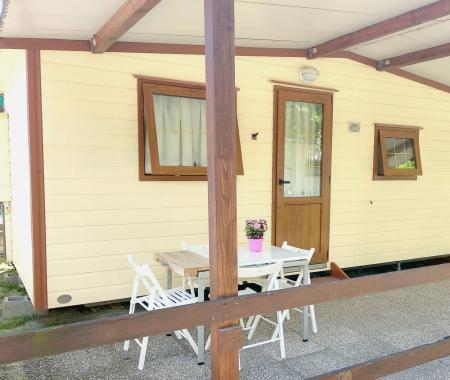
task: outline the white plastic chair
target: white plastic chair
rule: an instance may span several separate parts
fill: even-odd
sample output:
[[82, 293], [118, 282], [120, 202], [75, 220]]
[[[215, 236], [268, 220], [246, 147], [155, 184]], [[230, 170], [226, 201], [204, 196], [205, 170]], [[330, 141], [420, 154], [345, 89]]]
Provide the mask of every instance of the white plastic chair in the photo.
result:
[[[196, 303], [197, 299], [191, 294], [180, 288], [176, 288], [165, 291], [160, 285], [156, 277], [147, 264], [139, 265], [134, 262], [131, 255], [127, 255], [128, 260], [135, 273], [130, 302], [129, 314], [134, 314], [136, 305], [139, 305], [148, 311], [162, 309], [171, 307]], [[133, 340], [141, 347], [138, 369], [142, 370], [144, 366], [146, 353], [148, 342], [148, 337], [143, 337], [141, 342], [138, 338]], [[187, 329], [175, 331], [175, 335], [180, 339], [185, 338], [189, 343], [197, 354], [198, 350], [197, 345]], [[130, 340], [124, 341], [124, 350], [128, 351]], [[142, 296], [137, 296], [144, 292], [139, 290], [142, 284], [146, 294]]]
[[[255, 279], [260, 279], [263, 277], [267, 277], [267, 287], [262, 290], [265, 291], [279, 290], [279, 282], [278, 278], [282, 268], [282, 263], [267, 264], [256, 266], [242, 267], [238, 268], [238, 278]], [[279, 341], [281, 358], [285, 358], [285, 349], [283, 323], [283, 311], [277, 311], [277, 321], [275, 322], [260, 315], [250, 317], [249, 321], [245, 327], [242, 317], [240, 321], [241, 326], [244, 331], [251, 330], [255, 330], [257, 325], [261, 319], [275, 326], [274, 332], [269, 340], [267, 340], [243, 346], [242, 350], [262, 345]], [[239, 295], [247, 295], [257, 293], [253, 290], [248, 288], [238, 292]], [[211, 342], [211, 337], [209, 336], [205, 348], [209, 350]]]
[[[296, 281], [291, 280], [286, 278], [283, 271], [280, 282], [280, 288], [285, 289], [285, 288], [298, 287], [302, 285], [304, 275], [303, 268], [302, 268], [296, 280]], [[304, 259], [309, 264], [315, 251], [314, 247], [308, 250], [302, 249], [288, 245], [288, 241], [283, 241], [282, 248], [296, 253], [304, 255]], [[315, 314], [315, 310], [314, 305], [309, 305], [308, 310], [308, 316], [311, 321], [312, 330], [315, 335], [318, 332], [317, 325]], [[293, 309], [303, 314], [303, 310], [298, 308]], [[310, 283], [310, 279], [308, 277], [307, 281], [308, 285]], [[287, 318], [290, 318], [288, 310], [287, 313]]]
[[[281, 289], [301, 286], [304, 275], [302, 268], [295, 282], [285, 277], [284, 272], [282, 267], [281, 269], [279, 285]], [[302, 255], [309, 265], [312, 257], [316, 249], [313, 248], [306, 250], [291, 246], [285, 241], [282, 243], [282, 248], [296, 253]], [[315, 335], [318, 332], [317, 325], [315, 314], [315, 310], [314, 305], [308, 305], [308, 316], [311, 321], [312, 330]], [[254, 322], [251, 318], [247, 323], [247, 327], [252, 326], [248, 335], [248, 339], [251, 339], [255, 331], [259, 321], [260, 320], [256, 318]], [[285, 317], [290, 320], [290, 315], [289, 310], [285, 310], [283, 314], [283, 320]], [[303, 314], [303, 310], [299, 308], [292, 309], [295, 310], [302, 314]], [[309, 278], [305, 280], [307, 280], [307, 284], [311, 283]]]
[[[185, 251], [189, 251], [193, 252], [202, 253], [201, 252], [208, 257], [208, 246], [206, 245], [197, 245], [187, 244], [183, 240], [182, 245], [182, 250]], [[196, 286], [198, 289], [198, 283], [197, 278], [193, 278], [189, 276], [182, 278], [182, 285], [183, 289], [189, 289], [190, 293], [194, 295], [194, 290]]]

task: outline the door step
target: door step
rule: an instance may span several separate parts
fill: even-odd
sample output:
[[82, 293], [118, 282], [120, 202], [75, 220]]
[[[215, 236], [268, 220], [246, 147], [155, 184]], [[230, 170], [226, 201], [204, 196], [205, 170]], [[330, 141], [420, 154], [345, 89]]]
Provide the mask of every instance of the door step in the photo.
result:
[[349, 279], [349, 277], [335, 262], [331, 262], [330, 267], [330, 274], [326, 276], [314, 277], [311, 280], [312, 284], [322, 284], [326, 283], [335, 282], [338, 280], [344, 280]]

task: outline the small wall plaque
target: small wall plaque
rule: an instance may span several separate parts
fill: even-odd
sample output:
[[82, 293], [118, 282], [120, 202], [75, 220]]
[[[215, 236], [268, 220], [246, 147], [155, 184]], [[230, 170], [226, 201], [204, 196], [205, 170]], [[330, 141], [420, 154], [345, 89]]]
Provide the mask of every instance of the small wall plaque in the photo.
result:
[[349, 120], [348, 125], [349, 132], [353, 133], [357, 133], [360, 132], [360, 122], [350, 121]]

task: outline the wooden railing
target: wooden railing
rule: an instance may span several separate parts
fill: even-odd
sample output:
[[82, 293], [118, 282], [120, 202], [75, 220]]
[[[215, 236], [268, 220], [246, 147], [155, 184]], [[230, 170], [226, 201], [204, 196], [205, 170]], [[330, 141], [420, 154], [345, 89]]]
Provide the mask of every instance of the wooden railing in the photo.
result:
[[407, 350], [377, 359], [369, 361], [349, 367], [338, 370], [309, 379], [310, 380], [349, 380], [360, 379], [369, 380], [376, 379], [420, 365], [450, 355], [450, 337], [446, 337], [440, 341]]
[[[124, 316], [107, 318], [0, 337], [0, 364], [47, 356], [90, 347], [104, 345], [139, 337], [160, 334], [180, 329], [203, 325], [259, 314], [306, 305], [323, 303], [411, 286], [450, 280], [450, 263], [422, 268], [363, 277], [323, 284], [275, 291], [239, 297], [232, 297], [190, 305]], [[366, 379], [375, 378], [406, 369], [443, 356], [450, 355], [450, 340], [444, 341], [407, 351], [324, 375], [322, 379]]]

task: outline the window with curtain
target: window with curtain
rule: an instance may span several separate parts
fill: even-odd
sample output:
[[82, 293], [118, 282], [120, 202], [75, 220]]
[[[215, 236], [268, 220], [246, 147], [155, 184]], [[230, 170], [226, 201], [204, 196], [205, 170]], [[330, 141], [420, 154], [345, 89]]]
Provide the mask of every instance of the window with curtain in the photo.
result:
[[[140, 180], [166, 179], [179, 180], [205, 180], [207, 173], [207, 143], [205, 90], [203, 85], [189, 84], [184, 82], [176, 83], [159, 80], [155, 83], [138, 79], [140, 129], [139, 133], [140, 141]], [[241, 152], [238, 131], [237, 134], [237, 174], [243, 174]]]
[[284, 186], [285, 197], [312, 197], [321, 195], [322, 151], [322, 136], [323, 128], [322, 124], [323, 114], [323, 105], [319, 104], [294, 101], [286, 101], [285, 128], [285, 161], [284, 178], [289, 180], [290, 183]]
[[419, 132], [420, 128], [416, 127], [400, 126], [380, 124], [375, 124], [374, 158], [373, 179], [417, 179], [417, 175], [422, 175], [419, 141]]

